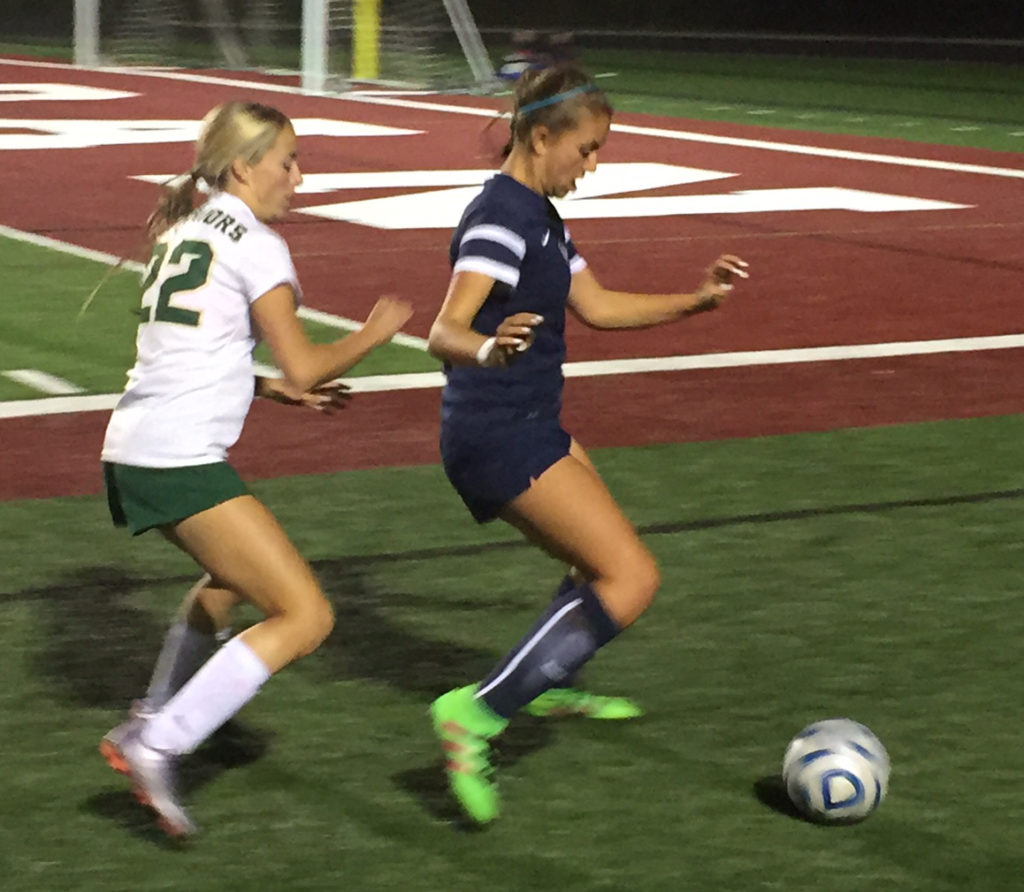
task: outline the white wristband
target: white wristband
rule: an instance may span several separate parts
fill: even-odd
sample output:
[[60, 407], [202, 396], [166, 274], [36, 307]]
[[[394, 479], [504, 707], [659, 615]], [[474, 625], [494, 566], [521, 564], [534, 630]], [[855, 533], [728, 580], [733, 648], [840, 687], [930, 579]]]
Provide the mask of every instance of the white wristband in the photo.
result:
[[479, 366], [486, 366], [490, 364], [490, 360], [494, 351], [496, 344], [496, 337], [493, 336], [486, 339], [482, 344], [476, 354], [476, 361]]

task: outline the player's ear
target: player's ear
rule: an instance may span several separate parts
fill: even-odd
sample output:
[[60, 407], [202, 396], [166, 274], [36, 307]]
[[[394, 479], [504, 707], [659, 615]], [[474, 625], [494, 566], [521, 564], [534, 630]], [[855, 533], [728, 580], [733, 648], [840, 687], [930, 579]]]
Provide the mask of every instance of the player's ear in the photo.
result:
[[239, 183], [247, 183], [249, 178], [249, 173], [251, 166], [240, 157], [236, 157], [232, 163], [230, 171], [232, 177]]
[[546, 153], [547, 149], [551, 142], [551, 131], [545, 125], [539, 124], [532, 128], [530, 134], [531, 148], [535, 154], [542, 155]]

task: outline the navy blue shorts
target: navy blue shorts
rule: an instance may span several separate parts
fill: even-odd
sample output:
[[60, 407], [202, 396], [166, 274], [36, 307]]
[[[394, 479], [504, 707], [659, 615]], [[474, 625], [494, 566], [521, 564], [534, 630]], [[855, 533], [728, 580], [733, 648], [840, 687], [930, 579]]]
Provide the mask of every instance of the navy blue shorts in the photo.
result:
[[446, 475], [477, 522], [484, 523], [495, 519], [504, 505], [528, 489], [542, 473], [569, 453], [571, 438], [556, 418], [546, 419], [522, 419], [507, 425], [482, 427], [445, 421], [441, 426], [441, 454]]

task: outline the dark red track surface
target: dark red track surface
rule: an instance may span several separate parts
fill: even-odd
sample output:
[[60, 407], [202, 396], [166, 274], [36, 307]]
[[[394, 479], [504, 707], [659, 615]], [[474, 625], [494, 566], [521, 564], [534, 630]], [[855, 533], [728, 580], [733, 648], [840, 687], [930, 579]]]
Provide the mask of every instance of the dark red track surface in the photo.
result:
[[[1019, 273], [1024, 272], [1020, 180], [616, 133], [602, 152], [601, 161], [658, 161], [737, 173], [734, 178], [662, 190], [665, 195], [808, 186], [840, 186], [973, 205], [960, 210], [875, 214], [833, 211], [572, 222], [574, 239], [605, 285], [641, 291], [689, 290], [707, 261], [726, 250], [749, 260], [755, 276], [717, 313], [648, 331], [608, 333], [570, 327], [570, 361], [950, 338], [1021, 332]], [[566, 423], [584, 444], [598, 446], [712, 439], [1020, 412], [1024, 404], [1021, 349], [915, 357], [571, 379], [566, 389]], [[43, 68], [0, 66], [0, 81], [70, 82], [143, 92], [139, 98], [66, 104], [54, 102], [5, 103], [9, 118], [197, 118], [218, 101], [245, 96], [278, 105], [294, 117], [329, 117], [423, 130], [420, 135], [382, 138], [304, 138], [299, 146], [305, 172], [488, 167], [475, 151], [487, 119], [157, 79]], [[155, 196], [153, 186], [128, 179], [131, 175], [185, 170], [192, 147], [179, 144], [4, 153], [0, 181], [0, 224], [115, 253], [131, 252]], [[273, 406], [257, 406], [233, 458], [243, 474], [256, 477], [436, 461], [437, 390], [362, 395], [341, 418], [330, 420]], [[446, 230], [388, 231], [292, 215], [280, 226], [294, 253], [310, 306], [359, 319], [382, 291], [403, 294], [418, 306], [408, 332], [425, 336], [447, 283]], [[0, 499], [99, 492], [97, 458], [106, 412], [0, 420]], [[994, 167], [1024, 168], [1021, 155], [633, 116], [621, 123]], [[298, 206], [394, 193], [361, 190], [300, 198]], [[473, 96], [459, 101], [478, 107], [487, 101]]]

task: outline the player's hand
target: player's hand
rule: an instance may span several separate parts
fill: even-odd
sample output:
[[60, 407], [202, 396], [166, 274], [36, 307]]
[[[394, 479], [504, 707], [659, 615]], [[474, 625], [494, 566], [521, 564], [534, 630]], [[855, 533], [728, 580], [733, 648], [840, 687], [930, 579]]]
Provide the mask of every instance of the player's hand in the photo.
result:
[[280, 378], [268, 378], [260, 377], [257, 386], [257, 395], [285, 405], [308, 407], [326, 414], [331, 414], [344, 408], [351, 398], [350, 387], [339, 381], [328, 382], [303, 393], [297, 393]]
[[331, 415], [345, 408], [352, 398], [352, 394], [349, 386], [339, 381], [332, 381], [318, 386], [303, 394], [299, 398], [299, 402], [303, 405], [325, 414]]
[[721, 255], [707, 270], [705, 279], [695, 293], [698, 303], [695, 311], [715, 309], [734, 287], [733, 279], [737, 278], [744, 279], [749, 278], [749, 264], [735, 255]]
[[543, 323], [543, 317], [537, 314], [524, 312], [507, 317], [499, 324], [494, 336], [485, 343], [477, 357], [479, 364], [485, 366], [504, 366], [529, 349], [535, 338], [535, 328]]
[[384, 344], [392, 338], [412, 316], [413, 312], [412, 306], [409, 302], [395, 298], [385, 296], [378, 300], [367, 317], [363, 328], [373, 335], [378, 344]]

